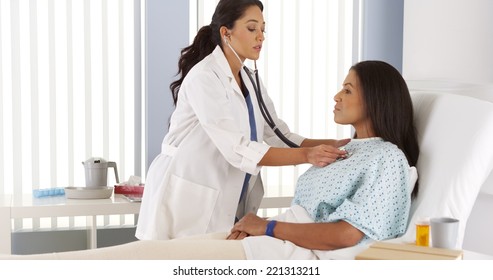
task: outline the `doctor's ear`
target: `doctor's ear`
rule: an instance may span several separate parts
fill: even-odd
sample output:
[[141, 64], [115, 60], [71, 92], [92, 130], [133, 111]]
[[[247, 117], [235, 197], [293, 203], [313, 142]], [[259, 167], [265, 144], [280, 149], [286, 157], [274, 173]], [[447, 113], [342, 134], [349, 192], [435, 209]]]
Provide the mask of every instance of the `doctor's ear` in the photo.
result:
[[224, 43], [229, 44], [228, 37], [229, 39], [230, 40], [231, 35], [228, 33], [226, 33], [223, 37]]
[[228, 28], [227, 28], [224, 26], [220, 28], [220, 33], [221, 33], [224, 40], [226, 40], [226, 39], [231, 37], [231, 33], [229, 32]]

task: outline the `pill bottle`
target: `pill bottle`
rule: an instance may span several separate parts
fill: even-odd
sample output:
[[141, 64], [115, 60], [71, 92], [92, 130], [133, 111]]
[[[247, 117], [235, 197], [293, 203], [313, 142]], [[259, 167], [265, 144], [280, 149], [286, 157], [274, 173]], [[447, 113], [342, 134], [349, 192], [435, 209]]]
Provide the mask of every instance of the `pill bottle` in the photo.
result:
[[423, 218], [418, 218], [415, 224], [416, 226], [416, 245], [419, 246], [423, 246], [428, 247], [430, 243], [430, 220], [427, 216]]

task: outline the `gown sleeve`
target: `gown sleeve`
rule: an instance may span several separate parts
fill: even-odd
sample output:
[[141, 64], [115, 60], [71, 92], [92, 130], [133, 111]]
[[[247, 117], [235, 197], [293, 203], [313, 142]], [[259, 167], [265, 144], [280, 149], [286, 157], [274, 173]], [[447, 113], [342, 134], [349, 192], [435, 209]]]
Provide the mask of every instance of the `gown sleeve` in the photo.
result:
[[372, 172], [371, 176], [367, 176], [353, 196], [346, 198], [328, 218], [325, 222], [332, 222], [340, 220], [344, 220], [360, 230], [369, 238], [375, 240], [382, 240], [397, 237], [405, 233], [406, 230], [411, 201], [409, 189], [408, 171], [409, 167], [406, 159], [402, 154], [395, 150], [393, 154], [389, 154], [372, 163], [375, 167]]

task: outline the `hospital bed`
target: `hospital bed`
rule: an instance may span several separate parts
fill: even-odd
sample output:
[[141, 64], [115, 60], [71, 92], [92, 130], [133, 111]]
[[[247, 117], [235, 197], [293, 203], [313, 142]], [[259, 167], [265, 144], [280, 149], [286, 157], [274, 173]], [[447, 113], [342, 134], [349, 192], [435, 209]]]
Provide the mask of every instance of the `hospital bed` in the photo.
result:
[[[474, 240], [483, 230], [488, 219], [493, 221], [490, 217], [492, 210], [486, 213], [482, 210], [474, 211], [475, 203], [481, 196], [486, 196], [486, 202], [482, 207], [493, 209], [493, 200], [487, 200], [493, 192], [493, 106], [493, 89], [487, 86], [462, 84], [443, 81], [408, 81], [415, 110], [415, 120], [421, 152], [417, 166], [419, 177], [419, 195], [412, 205], [407, 232], [394, 242], [415, 242], [415, 221], [421, 217], [434, 217], [443, 216], [454, 217], [460, 220], [459, 237], [456, 245], [462, 249], [466, 233]], [[117, 259], [134, 258], [137, 251], [145, 259], [159, 259], [159, 242], [147, 241], [136, 241], [130, 243], [103, 248], [84, 251], [88, 259]], [[335, 259], [352, 259], [363, 247], [354, 247], [332, 251], [329, 257]], [[261, 207], [287, 207], [291, 198], [265, 198]], [[469, 230], [468, 220], [473, 218], [482, 221]], [[71, 252], [59, 253], [57, 258], [71, 258]], [[105, 254], [99, 254], [93, 250], [99, 250]], [[29, 256], [16, 256], [21, 257], [29, 258]], [[78, 258], [82, 257], [79, 251]], [[484, 239], [477, 242], [485, 242]]]

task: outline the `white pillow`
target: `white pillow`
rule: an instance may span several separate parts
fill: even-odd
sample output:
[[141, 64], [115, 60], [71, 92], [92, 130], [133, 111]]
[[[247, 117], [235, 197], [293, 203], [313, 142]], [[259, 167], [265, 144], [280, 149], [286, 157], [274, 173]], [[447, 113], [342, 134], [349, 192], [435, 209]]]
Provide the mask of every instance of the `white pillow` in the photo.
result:
[[460, 228], [457, 246], [461, 247], [467, 221], [481, 186], [493, 168], [493, 114], [493, 104], [470, 97], [451, 94], [418, 92], [411, 94], [415, 112], [415, 120], [421, 152], [417, 165], [419, 176], [419, 191], [417, 199], [413, 202], [408, 230], [402, 238], [409, 242], [415, 242], [415, 222], [418, 217], [434, 217], [445, 216], [458, 218], [460, 222]]
[[418, 178], [418, 175], [416, 167], [412, 166], [409, 169], [409, 182], [410, 186], [412, 186], [410, 190], [412, 194], [412, 192], [414, 189], [416, 182]]

